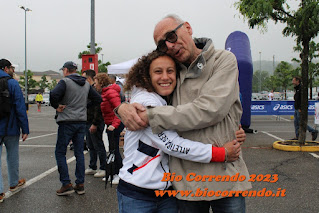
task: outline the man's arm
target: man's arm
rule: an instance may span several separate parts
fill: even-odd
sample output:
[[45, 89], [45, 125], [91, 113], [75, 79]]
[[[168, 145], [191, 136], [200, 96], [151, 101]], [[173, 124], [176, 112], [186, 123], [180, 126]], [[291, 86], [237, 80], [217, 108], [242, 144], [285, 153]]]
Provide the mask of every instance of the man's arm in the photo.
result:
[[[148, 123], [141, 119], [137, 112], [139, 111], [142, 112], [146, 110], [144, 106], [138, 103], [126, 104], [128, 103], [123, 103], [115, 109], [115, 113], [121, 120], [128, 130], [134, 131], [143, 129], [147, 127], [148, 125]], [[146, 119], [147, 121], [147, 116], [145, 113]]]
[[146, 109], [150, 125], [152, 128], [153, 132], [160, 132], [168, 129], [172, 129], [180, 131], [187, 131], [195, 129], [200, 129], [215, 125], [224, 119], [229, 112], [231, 107], [237, 102], [239, 108], [239, 95], [238, 72], [237, 62], [235, 56], [231, 52], [224, 56], [220, 56], [220, 59], [216, 60], [213, 74], [208, 81], [204, 82], [199, 94], [197, 98], [192, 101], [192, 102], [175, 107], [171, 106], [164, 106]]
[[61, 79], [54, 89], [50, 91], [50, 103], [53, 108], [56, 109], [59, 107], [59, 104], [63, 98], [65, 93], [66, 87], [65, 81]]
[[14, 111], [18, 120], [18, 124], [21, 129], [23, 135], [24, 134], [29, 134], [29, 128], [28, 119], [26, 111], [25, 100], [22, 93], [21, 89], [18, 82], [15, 80], [13, 79], [9, 81], [12, 81], [12, 92], [14, 101], [14, 105], [15, 109]]
[[102, 101], [101, 95], [91, 86], [90, 87], [88, 97], [91, 101], [90, 103], [95, 106], [99, 105]]

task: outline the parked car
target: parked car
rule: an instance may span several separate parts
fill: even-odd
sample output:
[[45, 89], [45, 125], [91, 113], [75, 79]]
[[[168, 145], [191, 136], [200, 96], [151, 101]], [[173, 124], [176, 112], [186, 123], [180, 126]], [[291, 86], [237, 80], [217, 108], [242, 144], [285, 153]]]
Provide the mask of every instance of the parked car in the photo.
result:
[[36, 94], [28, 94], [28, 100], [29, 104], [33, 104], [36, 103], [35, 98], [36, 98]]
[[46, 106], [50, 106], [50, 99], [49, 94], [43, 94], [43, 102], [42, 103]]

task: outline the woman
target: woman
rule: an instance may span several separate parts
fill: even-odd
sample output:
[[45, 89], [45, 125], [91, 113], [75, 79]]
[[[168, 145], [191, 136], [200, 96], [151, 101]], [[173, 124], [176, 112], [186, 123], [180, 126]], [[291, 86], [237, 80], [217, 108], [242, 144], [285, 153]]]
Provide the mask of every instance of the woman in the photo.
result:
[[[169, 173], [168, 156], [167, 154], [184, 159], [203, 163], [227, 161], [227, 150], [223, 147], [214, 147], [210, 144], [206, 144], [192, 141], [179, 137], [177, 133], [173, 131], [166, 131], [159, 134], [153, 134], [150, 127], [140, 131], [127, 131], [125, 135], [124, 156], [123, 166], [120, 171], [120, 180], [118, 188], [118, 196], [119, 212], [123, 213], [126, 212], [178, 212], [176, 201], [175, 197], [156, 197], [154, 190], [162, 190], [171, 189], [171, 182], [163, 179], [165, 173]], [[174, 90], [176, 85], [176, 78], [178, 70], [174, 59], [164, 53], [154, 51], [142, 57], [131, 69], [126, 80], [125, 90], [132, 90], [131, 103], [139, 103], [147, 107], [167, 105], [170, 101], [170, 96]], [[235, 140], [224, 144], [230, 146], [237, 146], [236, 151], [240, 153], [240, 147]]]
[[41, 105], [43, 101], [43, 97], [41, 93], [38, 93], [36, 96], [35, 100], [37, 104], [38, 110], [38, 112], [41, 112]]
[[101, 92], [102, 101], [101, 105], [101, 109], [105, 124], [107, 125], [106, 131], [108, 136], [109, 141], [109, 145], [112, 145], [112, 141], [114, 143], [114, 147], [110, 146], [110, 150], [115, 149], [115, 162], [116, 166], [115, 170], [115, 174], [113, 177], [112, 184], [118, 184], [119, 180], [118, 174], [119, 170], [122, 166], [122, 158], [119, 151], [119, 142], [120, 134], [123, 130], [124, 126], [119, 119], [114, 113], [113, 110], [121, 103], [120, 94], [120, 87], [116, 84], [111, 84], [110, 79], [106, 73], [98, 73], [94, 78], [95, 86], [98, 91]]

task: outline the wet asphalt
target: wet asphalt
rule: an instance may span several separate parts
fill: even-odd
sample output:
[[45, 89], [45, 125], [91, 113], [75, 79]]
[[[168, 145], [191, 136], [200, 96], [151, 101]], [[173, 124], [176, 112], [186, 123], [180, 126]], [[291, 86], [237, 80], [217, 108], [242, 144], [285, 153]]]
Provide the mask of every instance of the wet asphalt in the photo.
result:
[[[251, 128], [258, 131], [257, 134], [247, 134], [247, 140], [242, 147], [244, 159], [251, 175], [259, 175], [261, 179], [252, 183], [253, 189], [258, 192], [264, 190], [280, 191], [284, 197], [246, 197], [246, 212], [287, 213], [295, 212], [312, 213], [319, 212], [319, 153], [295, 152], [287, 152], [273, 149], [271, 144], [279, 139], [293, 139], [294, 133], [293, 121], [290, 116], [283, 116], [279, 119], [274, 116], [252, 116]], [[101, 179], [86, 175], [84, 195], [71, 194], [70, 196], [56, 196], [55, 191], [61, 187], [60, 183], [54, 154], [56, 139], [57, 125], [54, 119], [55, 110], [48, 106], [42, 106], [42, 112], [37, 112], [36, 105], [30, 105], [29, 115], [30, 133], [28, 140], [20, 143], [20, 177], [28, 180], [26, 186], [20, 191], [14, 194], [7, 193], [8, 197], [0, 206], [0, 213], [32, 213], [57, 212], [61, 213], [86, 212], [118, 212], [116, 190], [116, 186], [105, 188], [105, 183]], [[1, 159], [5, 193], [8, 191], [8, 176], [6, 164], [6, 153], [4, 148]], [[74, 183], [75, 160], [68, 164], [71, 179]], [[274, 176], [278, 175], [278, 181], [272, 183], [265, 181], [266, 175]], [[72, 159], [74, 153], [68, 149], [67, 159]], [[85, 154], [86, 168], [89, 161], [89, 153]], [[309, 125], [313, 124], [313, 116], [309, 116]], [[310, 132], [306, 137], [311, 138]]]

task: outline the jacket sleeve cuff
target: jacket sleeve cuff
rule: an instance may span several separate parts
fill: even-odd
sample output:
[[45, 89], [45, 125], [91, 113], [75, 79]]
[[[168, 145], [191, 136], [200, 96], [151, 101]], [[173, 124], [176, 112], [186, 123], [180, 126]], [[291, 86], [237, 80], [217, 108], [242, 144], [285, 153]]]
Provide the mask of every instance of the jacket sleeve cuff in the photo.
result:
[[211, 162], [224, 162], [225, 160], [225, 148], [223, 147], [216, 147], [212, 146], [212, 157]]

